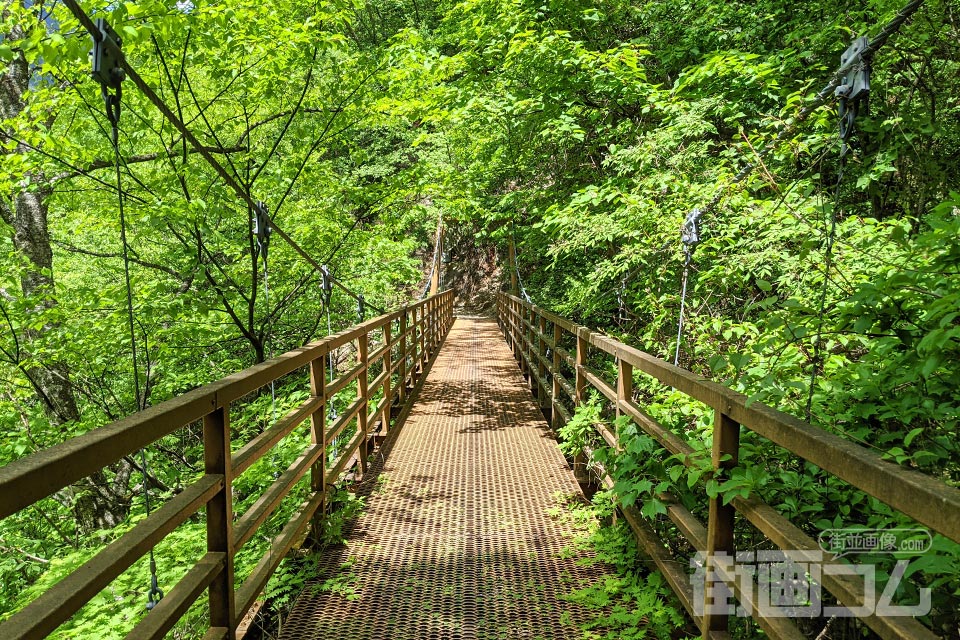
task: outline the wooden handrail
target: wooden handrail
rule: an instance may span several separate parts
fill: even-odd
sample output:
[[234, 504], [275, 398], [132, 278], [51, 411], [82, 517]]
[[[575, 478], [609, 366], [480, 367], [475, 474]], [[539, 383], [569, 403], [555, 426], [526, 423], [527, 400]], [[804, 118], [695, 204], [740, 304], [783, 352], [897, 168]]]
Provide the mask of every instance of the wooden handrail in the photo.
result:
[[[389, 429], [390, 411], [394, 397], [404, 408], [453, 322], [453, 291], [446, 291], [337, 333], [0, 468], [0, 520], [188, 425], [202, 419], [205, 474], [44, 594], [0, 624], [0, 637], [5, 639], [40, 638], [50, 633], [181, 523], [201, 509], [206, 509], [207, 551], [158, 605], [131, 633], [131, 638], [161, 637], [205, 590], [209, 592], [210, 630], [205, 637], [235, 639], [237, 626], [282, 560], [324, 506], [328, 486], [355, 463], [364, 471], [374, 419], [382, 420], [381, 434]], [[231, 454], [230, 403], [303, 367], [309, 367], [311, 397], [256, 437]], [[309, 418], [311, 439], [297, 460], [234, 522], [231, 482]], [[234, 586], [234, 556], [309, 471], [311, 493], [237, 591]], [[329, 381], [324, 360], [331, 351], [353, 342], [357, 343], [358, 363], [348, 371]], [[326, 407], [334, 394], [357, 382], [356, 400], [335, 425], [325, 425]], [[327, 468], [326, 449], [334, 434], [346, 428], [351, 421], [356, 421], [356, 434]], [[382, 360], [383, 372], [368, 389], [368, 365]], [[371, 333], [379, 330], [383, 338], [370, 355]], [[391, 325], [396, 321], [401, 326], [394, 335]], [[375, 401], [374, 392], [383, 390], [382, 398]]]
[[[498, 322], [521, 367], [540, 397], [549, 397], [548, 415], [555, 430], [571, 417], [564, 397], [571, 399], [573, 408], [583, 403], [587, 386], [597, 390], [612, 403], [618, 415], [625, 415], [672, 454], [691, 454], [694, 448], [646, 414], [633, 398], [633, 371], [640, 371], [715, 409], [712, 468], [718, 478], [737, 463], [741, 427], [752, 431], [896, 509], [950, 539], [960, 543], [960, 490], [935, 478], [888, 462], [872, 451], [759, 402], [750, 402], [745, 395], [573, 322], [509, 294], [500, 293], [497, 302]], [[782, 550], [819, 551], [819, 544], [767, 504], [756, 498], [735, 498], [725, 505], [719, 497], [709, 500], [709, 514], [706, 528], [678, 504], [668, 508], [668, 514], [694, 548], [710, 556], [715, 553], [733, 554], [733, 523], [739, 513]], [[639, 515], [626, 508], [625, 517], [645, 550], [674, 585], [676, 560], [665, 553], [665, 547]], [[934, 634], [912, 618], [869, 615], [862, 620], [883, 638], [936, 638]], [[846, 607], [863, 603], [863, 586], [847, 576], [823, 576], [823, 584]], [[715, 615], [697, 616], [685, 586], [680, 598], [707, 638], [722, 635], [727, 627], [728, 617]], [[587, 365], [588, 350], [597, 349], [614, 358], [617, 366], [617, 382], [611, 384]], [[757, 617], [757, 623], [773, 637], [802, 637], [789, 620]], [[574, 370], [576, 377], [572, 389], [560, 370], [565, 366]], [[578, 345], [573, 353], [560, 345], [566, 341]], [[610, 445], [610, 430], [601, 434]], [[552, 358], [545, 355], [545, 348], [552, 350]]]

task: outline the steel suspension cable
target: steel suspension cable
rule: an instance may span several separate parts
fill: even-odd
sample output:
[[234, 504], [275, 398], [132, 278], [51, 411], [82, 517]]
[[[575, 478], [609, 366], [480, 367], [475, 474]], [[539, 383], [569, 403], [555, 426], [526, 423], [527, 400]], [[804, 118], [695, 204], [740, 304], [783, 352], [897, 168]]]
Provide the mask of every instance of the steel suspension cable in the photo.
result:
[[[119, 84], [111, 95], [105, 87], [103, 91], [107, 116], [111, 126], [110, 140], [114, 155], [114, 160], [122, 252], [127, 312], [127, 321], [130, 341], [136, 411], [142, 410], [145, 402], [141, 392], [138, 357], [130, 266], [129, 244], [126, 231], [125, 195], [123, 190], [121, 168], [121, 154], [119, 148], [119, 122], [122, 90]], [[164, 595], [158, 584], [157, 568], [153, 546], [149, 551], [150, 584], [146, 609], [152, 610]], [[151, 480], [145, 448], [141, 448], [139, 453], [142, 478], [145, 513], [149, 517], [152, 511], [149, 490]]]
[[[704, 213], [714, 212], [728, 189], [744, 181], [770, 153], [777, 149], [784, 140], [794, 132], [798, 125], [805, 121], [815, 110], [827, 103], [834, 95], [835, 90], [840, 86], [849, 68], [842, 65], [834, 74], [823, 89], [809, 102], [803, 106], [792, 121], [788, 121], [782, 130], [761, 150], [757, 154], [757, 162], [747, 163], [728, 184], [721, 186], [711, 200], [703, 209]], [[911, 0], [881, 30], [869, 43], [862, 53], [863, 58], [868, 58], [884, 46], [891, 36], [897, 33], [905, 22], [923, 5], [925, 0]]]
[[808, 395], [805, 410], [806, 421], [809, 422], [811, 418], [815, 384], [822, 358], [822, 335], [824, 320], [826, 299], [829, 286], [829, 275], [833, 262], [833, 248], [835, 241], [840, 199], [840, 190], [845, 168], [846, 156], [841, 156], [831, 214], [831, 218], [824, 251], [824, 278], [819, 301], [817, 319], [817, 325], [808, 391]]
[[[816, 110], [834, 96], [837, 89], [844, 80], [851, 67], [849, 63], [840, 65], [826, 85], [811, 101], [804, 105], [792, 121], [788, 121], [783, 129], [759, 152], [755, 152], [756, 161], [745, 165], [729, 183], [720, 187], [706, 206], [692, 210], [685, 223], [685, 230], [692, 216], [696, 217], [695, 224], [704, 215], [715, 212], [727, 190], [745, 180], [750, 176], [757, 166], [763, 164], [764, 158], [775, 150], [804, 121]], [[867, 60], [882, 47], [923, 4], [925, 0], [910, 0], [861, 51], [861, 57]], [[813, 386], [816, 380], [816, 372], [820, 356], [820, 347], [826, 291], [826, 282], [832, 262], [832, 250], [835, 239], [836, 219], [836, 204], [835, 206], [825, 252], [825, 285], [821, 296], [814, 361], [806, 410], [808, 421], [812, 405]], [[699, 241], [699, 227], [696, 227], [696, 242], [688, 244], [685, 235], [684, 243], [686, 256], [683, 270], [680, 314], [678, 325], [674, 364], [678, 364], [684, 323], [685, 304], [693, 250]], [[843, 154], [841, 151], [841, 163], [835, 201], [839, 199], [840, 180], [843, 174]], [[776, 207], [787, 198], [785, 192]]]
[[[120, 52], [116, 51], [118, 58], [118, 66], [123, 69], [126, 75], [159, 111], [169, 121], [216, 172], [241, 200], [252, 208], [256, 208], [256, 201], [238, 181], [235, 176], [231, 175], [221, 163], [217, 161], [212, 152], [200, 142], [181, 119], [176, 116], [152, 88], [137, 72]], [[76, 0], [63, 0], [65, 5], [96, 42], [103, 42], [103, 35]], [[269, 221], [274, 231], [302, 258], [317, 271], [321, 270], [321, 264], [311, 256], [270, 217]], [[355, 300], [359, 301], [359, 295], [331, 275], [332, 282]], [[384, 309], [368, 304], [379, 313], [384, 313]]]

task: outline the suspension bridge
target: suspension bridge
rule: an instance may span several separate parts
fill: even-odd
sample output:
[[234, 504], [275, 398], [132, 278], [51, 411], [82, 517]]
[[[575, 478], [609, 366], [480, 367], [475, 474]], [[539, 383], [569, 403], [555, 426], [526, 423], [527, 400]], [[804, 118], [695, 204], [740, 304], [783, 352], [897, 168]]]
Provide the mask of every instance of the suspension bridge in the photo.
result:
[[[0, 624], [0, 640], [47, 637], [190, 518], [203, 517], [206, 549], [128, 633], [128, 638], [163, 638], [196, 602], [208, 607], [206, 640], [239, 638], [283, 559], [320, 537], [338, 485], [349, 482], [369, 500], [342, 548], [325, 551], [314, 579], [344, 585], [351, 593], [309, 588], [299, 596], [281, 630], [281, 638], [558, 638], [570, 636], [587, 614], [564, 598], [571, 584], [587, 584], [603, 573], [561, 553], [572, 530], [549, 515], [558, 495], [580, 495], [589, 449], [569, 462], [554, 438], [594, 391], [609, 412], [627, 421], [688, 467], [704, 464], [687, 441], [651, 417], [634, 388], [644, 378], [675, 389], [714, 411], [712, 451], [699, 485], [703, 508], [691, 510], [672, 495], [659, 495], [667, 511], [651, 519], [623, 504], [618, 512], [634, 534], [650, 568], [660, 571], [688, 615], [689, 626], [677, 632], [727, 639], [732, 617], [748, 614], [769, 638], [805, 638], [790, 616], [778, 615], [757, 603], [758, 578], [737, 568], [734, 527], [747, 522], [762, 536], [764, 548], [822, 555], [822, 544], [755, 494], [727, 499], [704, 490], [704, 481], [724, 482], [740, 461], [742, 434], [750, 432], [864, 492], [947, 539], [960, 543], [960, 489], [882, 459], [873, 451], [616, 340], [508, 294], [500, 294], [495, 318], [455, 317], [453, 291], [439, 292], [440, 229], [429, 296], [0, 468], [0, 519], [15, 514], [177, 431], [202, 424], [203, 473], [68, 576]], [[93, 38], [113, 136], [122, 217], [118, 132], [121, 82], [129, 78], [255, 215], [258, 249], [265, 263], [269, 236], [274, 231], [323, 277], [326, 306], [334, 285], [357, 300], [362, 317], [364, 300], [299, 245], [203, 145], [124, 58], [116, 35], [102, 22], [95, 24], [73, 0], [64, 2]], [[840, 616], [854, 613], [879, 637], [924, 640], [940, 637], [911, 616], [874, 606], [876, 595], [855, 564], [826, 552], [826, 561], [839, 569], [816, 577]], [[242, 399], [291, 375], [303, 378], [309, 397], [248, 442], [233, 441], [231, 410]], [[859, 48], [829, 83], [758, 156], [772, 152], [791, 130], [838, 90], [855, 113], [850, 74], [864, 73], [868, 59], [923, 2], [913, 0], [871, 41]], [[234, 499], [235, 482], [294, 433], [310, 442], [250, 506], [240, 509]], [[307, 495], [251, 570], [238, 574], [237, 558], [288, 498]], [[754, 169], [750, 163], [701, 210], [691, 211], [684, 237], [687, 267], [699, 238], [699, 218]], [[617, 427], [596, 423], [593, 435], [608, 448], [622, 447]], [[666, 544], [654, 525], [673, 527], [686, 542], [682, 550]], [[343, 371], [329, 365], [333, 353], [352, 353], [356, 359]], [[590, 470], [606, 488], [616, 488], [607, 470], [595, 463]], [[349, 405], [330, 411], [334, 398], [355, 387]], [[131, 333], [133, 308], [127, 280]]]
[[[282, 630], [282, 638], [563, 638], [584, 614], [562, 597], [571, 584], [587, 584], [597, 573], [560, 554], [570, 531], [548, 513], [558, 494], [576, 495], [580, 490], [573, 471], [559, 451], [554, 435], [593, 389], [670, 454], [693, 454], [690, 444], [645, 413], [633, 389], [640, 376], [648, 376], [713, 408], [715, 421], [710, 477], [722, 481], [738, 461], [741, 433], [752, 431], [952, 540], [960, 542], [960, 489], [884, 460], [874, 452], [655, 357], [504, 293], [499, 296], [497, 318], [454, 317], [454, 292], [446, 291], [363, 323], [0, 468], [0, 517], [8, 516], [192, 423], [202, 422], [205, 473], [66, 578], [0, 625], [0, 639], [40, 638], [50, 634], [179, 525], [199, 512], [205, 514], [207, 551], [130, 632], [128, 638], [162, 638], [205, 592], [210, 624], [205, 640], [234, 637], [283, 559], [321, 525], [336, 483], [352, 477], [370, 499], [342, 549], [330, 551], [321, 561], [317, 579], [349, 582], [354, 598], [312, 588], [301, 594]], [[734, 522], [749, 521], [775, 549], [811, 552], [821, 549], [817, 541], [754, 494], [730, 500], [704, 495], [707, 523], [666, 494], [667, 513], [659, 518], [677, 528], [689, 545], [687, 550], [671, 550], [633, 506], [620, 508], [652, 567], [660, 570], [704, 638], [725, 638], [733, 610], [710, 606], [719, 601], [739, 602], [771, 638], [804, 638], [791, 618], [765, 614], [752, 599], [756, 583], [719, 559], [734, 557]], [[310, 395], [303, 403], [247, 443], [231, 441], [231, 404], [298, 370], [309, 382]], [[235, 513], [231, 485], [286, 436], [308, 431], [311, 442], [244, 513]], [[235, 575], [236, 556], [301, 480], [309, 483], [308, 496], [248, 575]], [[841, 605], [856, 610], [874, 597], [853, 564], [851, 570], [821, 576], [822, 585]], [[914, 618], [866, 611], [862, 620], [882, 638], [925, 639], [939, 637]], [[689, 557], [699, 551], [718, 580], [712, 589], [696, 589]], [[331, 374], [325, 362], [332, 351], [346, 348], [357, 354], [354, 366]], [[326, 409], [333, 395], [355, 385], [356, 398], [331, 422]], [[611, 447], [619, 447], [617, 430], [597, 423], [597, 434]], [[335, 437], [353, 434], [334, 456], [327, 455]], [[594, 470], [608, 487], [613, 483], [602, 467]], [[597, 356], [615, 366], [599, 367]]]

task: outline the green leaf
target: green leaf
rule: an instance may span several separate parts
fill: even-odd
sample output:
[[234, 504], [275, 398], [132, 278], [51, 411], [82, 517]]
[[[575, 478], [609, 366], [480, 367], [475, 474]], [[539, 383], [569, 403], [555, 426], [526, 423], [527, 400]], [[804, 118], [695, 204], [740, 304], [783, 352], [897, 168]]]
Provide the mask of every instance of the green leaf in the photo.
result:
[[909, 446], [914, 439], [921, 433], [925, 430], [921, 427], [913, 429], [904, 437], [904, 446]]

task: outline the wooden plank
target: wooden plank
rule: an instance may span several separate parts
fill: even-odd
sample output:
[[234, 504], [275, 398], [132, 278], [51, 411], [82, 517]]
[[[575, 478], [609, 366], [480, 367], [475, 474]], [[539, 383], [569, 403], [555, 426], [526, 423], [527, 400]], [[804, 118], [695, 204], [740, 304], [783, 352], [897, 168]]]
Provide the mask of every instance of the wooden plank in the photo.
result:
[[368, 387], [369, 389], [374, 390], [382, 386], [385, 382], [390, 372], [385, 370], [379, 374], [371, 381], [369, 382]]
[[371, 364], [379, 360], [385, 356], [389, 346], [383, 345], [370, 352], [368, 358], [368, 364]]
[[593, 426], [596, 431], [600, 434], [608, 446], [616, 450], [620, 449], [617, 436], [608, 428], [602, 423], [594, 423]]
[[660, 496], [667, 506], [667, 515], [694, 549], [701, 552], [705, 551], [707, 547], [707, 529], [692, 513], [671, 496]]
[[324, 448], [319, 445], [310, 445], [267, 489], [247, 510], [237, 521], [234, 526], [234, 548], [235, 552], [244, 546], [255, 533], [259, 527], [280, 504], [283, 498], [287, 496], [295, 484], [305, 475], [324, 452]]
[[160, 640], [180, 620], [190, 607], [223, 569], [226, 562], [225, 553], [207, 553], [143, 619], [125, 636], [126, 640]]
[[207, 474], [189, 486], [96, 555], [0, 625], [0, 639], [9, 640], [46, 637], [160, 541], [224, 488], [223, 475]]
[[242, 618], [250, 609], [285, 556], [297, 539], [302, 535], [312, 518], [324, 501], [323, 493], [317, 493], [303, 503], [298, 511], [285, 526], [281, 532], [272, 542], [270, 547], [238, 589], [236, 594], [238, 618]]
[[576, 392], [573, 385], [563, 376], [559, 374], [555, 374], [555, 378], [558, 384], [570, 400], [571, 402], [575, 402], [576, 398]]
[[562, 347], [556, 346], [553, 350], [571, 367], [575, 367], [576, 365], [575, 357], [568, 351]]
[[234, 477], [239, 476], [274, 446], [307, 418], [312, 416], [322, 405], [322, 399], [315, 397], [311, 397], [298, 407], [291, 411], [274, 425], [257, 436], [233, 454], [233, 465]]
[[382, 422], [385, 418], [383, 416], [387, 415], [387, 420], [389, 419], [388, 414], [385, 413], [385, 409], [388, 405], [388, 398], [381, 398], [373, 410], [369, 412], [368, 425], [367, 431], [369, 432], [371, 427], [381, 420], [381, 428], [377, 433], [378, 436], [386, 435]]

